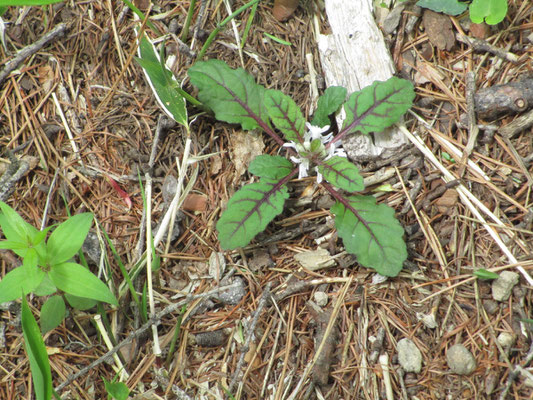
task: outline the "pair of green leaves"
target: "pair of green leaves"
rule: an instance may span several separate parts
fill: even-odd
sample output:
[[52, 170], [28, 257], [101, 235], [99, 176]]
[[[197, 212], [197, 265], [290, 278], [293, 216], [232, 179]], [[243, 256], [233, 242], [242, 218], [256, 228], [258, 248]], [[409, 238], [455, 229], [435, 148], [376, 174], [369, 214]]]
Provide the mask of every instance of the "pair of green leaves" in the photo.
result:
[[321, 143], [321, 139], [311, 140], [302, 112], [291, 98], [276, 90], [268, 90], [255, 83], [254, 78], [242, 69], [231, 69], [223, 61], [212, 60], [205, 62], [198, 62], [189, 69], [190, 81], [199, 88], [198, 98], [213, 111], [216, 118], [222, 121], [240, 124], [244, 130], [260, 128], [279, 143], [284, 142], [272, 126], [276, 128], [295, 149], [306, 148], [300, 152], [299, 166], [280, 156], [262, 155], [253, 160], [249, 167], [249, 171], [260, 178], [258, 182], [246, 185], [231, 198], [217, 225], [221, 247], [225, 249], [232, 249], [247, 245], [276, 216], [282, 212], [285, 201], [288, 197], [287, 182], [303, 167], [316, 168], [326, 182], [324, 186], [338, 201], [332, 210], [339, 235], [343, 240], [347, 250], [356, 255], [362, 265], [375, 269], [383, 275], [394, 276], [398, 274], [407, 255], [402, 227], [394, 217], [394, 211], [385, 205], [377, 205], [374, 197], [343, 195], [336, 190], [353, 193], [364, 189], [363, 180], [356, 166], [343, 157], [335, 154], [329, 146], [351, 133], [379, 132], [395, 123], [411, 107], [414, 96], [413, 85], [407, 81], [394, 77], [384, 82], [377, 82], [359, 92], [353, 93], [346, 101], [346, 89], [337, 87], [328, 88], [318, 102], [318, 107], [312, 120], [319, 128], [328, 125], [330, 116], [343, 105], [347, 117], [339, 134], [329, 143]]
[[419, 0], [417, 3], [418, 6], [430, 9], [436, 12], [441, 12], [450, 15], [457, 15], [462, 14], [469, 7], [470, 17], [471, 21], [478, 24], [485, 22], [490, 25], [495, 25], [503, 21], [507, 13], [508, 7], [507, 0], [473, 0], [470, 5], [464, 2], [460, 2], [457, 0]]

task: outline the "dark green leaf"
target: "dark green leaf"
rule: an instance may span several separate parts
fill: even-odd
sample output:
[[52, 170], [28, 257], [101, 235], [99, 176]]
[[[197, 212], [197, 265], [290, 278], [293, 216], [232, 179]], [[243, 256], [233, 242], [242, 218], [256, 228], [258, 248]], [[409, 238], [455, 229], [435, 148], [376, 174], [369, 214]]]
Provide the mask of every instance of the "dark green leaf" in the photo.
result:
[[485, 22], [490, 25], [495, 25], [504, 20], [508, 10], [507, 0], [473, 0], [469, 7], [471, 21], [479, 24]]
[[80, 265], [75, 263], [64, 263], [53, 265], [49, 273], [49, 277], [57, 287], [67, 293], [86, 298], [93, 299], [109, 303], [109, 304], [118, 305], [118, 302], [107, 286], [87, 269]]
[[0, 303], [11, 301], [20, 298], [23, 293], [25, 295], [33, 291], [37, 288], [44, 278], [45, 274], [36, 264], [31, 262], [31, 257], [26, 257], [22, 266], [14, 269], [6, 274], [0, 282]]
[[497, 273], [489, 271], [485, 269], [479, 269], [475, 271], [474, 270], [473, 275], [481, 279], [486, 280], [491, 280], [498, 279], [499, 277], [499, 275]]
[[319, 97], [316, 109], [311, 124], [314, 126], [318, 126], [322, 128], [330, 124], [329, 115], [335, 113], [345, 101], [347, 92], [346, 88], [338, 86], [331, 86], [324, 91], [323, 95]]
[[353, 192], [360, 191], [364, 189], [363, 177], [359, 173], [358, 168], [344, 157], [334, 156], [331, 158], [318, 164], [318, 172], [323, 175], [324, 179], [336, 187], [349, 192]]
[[23, 296], [21, 319], [23, 333], [26, 352], [29, 359], [36, 400], [50, 400], [52, 395], [52, 384], [51, 371], [47, 353], [39, 328], [24, 297]]
[[286, 140], [295, 142], [302, 143], [304, 139], [305, 125], [305, 120], [300, 109], [290, 97], [277, 90], [266, 90], [264, 97], [264, 103], [268, 114], [273, 123], [284, 135]]
[[226, 211], [223, 213], [216, 226], [219, 233], [220, 244], [223, 249], [234, 249], [238, 247], [246, 246], [256, 235], [264, 230], [269, 222], [283, 210], [284, 201], [289, 197], [286, 185], [280, 183], [276, 181], [266, 179], [262, 179], [260, 182], [247, 185], [234, 194], [234, 196], [229, 200]]
[[65, 297], [70, 306], [78, 310], [87, 310], [92, 308], [97, 305], [97, 300], [77, 296], [66, 293], [65, 292]]
[[[462, 3], [457, 0], [421, 0], [416, 3], [417, 7], [418, 6], [429, 9], [436, 12], [441, 12], [446, 14], [455, 16], [460, 14], [464, 12], [467, 7], [467, 3]], [[481, 1], [487, 1], [483, 0]]]
[[42, 335], [44, 335], [48, 332], [56, 328], [63, 320], [65, 318], [66, 308], [63, 298], [60, 296], [57, 295], [49, 297], [43, 305], [41, 309], [40, 319], [40, 323]]
[[331, 208], [331, 212], [335, 214], [335, 223], [339, 236], [342, 238], [347, 251], [357, 256], [357, 261], [363, 266], [374, 269], [380, 274], [386, 276], [397, 276], [400, 271], [407, 256], [406, 246], [402, 236], [404, 232], [402, 226], [395, 218], [393, 209], [383, 204], [377, 205], [374, 196], [353, 196], [347, 198], [350, 207], [346, 207], [342, 203], [338, 202]]
[[415, 95], [412, 83], [396, 77], [392, 77], [386, 81], [377, 81], [358, 92], [353, 93], [345, 104], [344, 109], [346, 113], [346, 117], [340, 134], [351, 133], [359, 131], [363, 133], [380, 132], [397, 122], [404, 113], [411, 107]]
[[261, 86], [256, 84], [253, 77], [241, 68], [233, 70], [222, 61], [218, 60], [210, 60], [203, 62], [196, 62], [188, 71], [191, 82], [200, 89], [198, 96], [201, 102], [213, 110], [217, 119], [225, 122], [241, 124], [244, 130], [254, 129], [268, 121], [268, 117], [263, 102], [263, 96], [265, 89]]
[[105, 387], [107, 392], [113, 399], [118, 400], [126, 400], [128, 397], [130, 392], [129, 391], [128, 387], [122, 382], [110, 382], [103, 378], [104, 380]]
[[262, 178], [267, 178], [277, 180], [284, 178], [291, 172], [294, 167], [292, 163], [284, 157], [267, 155], [260, 155], [255, 157], [250, 164], [248, 169], [250, 173]]
[[70, 217], [56, 228], [52, 233], [47, 243], [47, 249], [49, 258], [48, 262], [52, 265], [59, 264], [69, 260], [80, 250], [87, 235], [93, 220], [93, 215], [90, 213], [82, 213]]
[[144, 70], [153, 92], [159, 104], [168, 116], [185, 127], [188, 122], [185, 100], [182, 95], [178, 92], [177, 88], [179, 88], [178, 84], [173, 78], [172, 72], [165, 67], [160, 61], [154, 47], [144, 34], [141, 38], [139, 47], [140, 57], [136, 59]]

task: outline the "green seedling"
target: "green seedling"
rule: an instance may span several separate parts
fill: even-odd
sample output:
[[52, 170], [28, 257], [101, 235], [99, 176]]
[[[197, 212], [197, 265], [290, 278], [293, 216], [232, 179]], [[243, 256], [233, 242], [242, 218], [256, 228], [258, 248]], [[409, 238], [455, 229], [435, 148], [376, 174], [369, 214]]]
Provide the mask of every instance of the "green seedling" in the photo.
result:
[[473, 275], [480, 279], [485, 280], [494, 280], [499, 278], [499, 276], [497, 273], [483, 269], [479, 269], [475, 271], [474, 270]]
[[507, 0], [473, 0], [470, 4], [456, 0], [419, 0], [417, 3], [418, 6], [429, 9], [436, 12], [441, 12], [453, 16], [461, 14], [469, 9], [470, 18], [473, 23], [481, 23], [485, 22], [490, 25], [495, 25], [503, 21], [507, 13], [508, 7]]
[[119, 400], [125, 400], [130, 396], [130, 392], [126, 384], [122, 382], [118, 382], [114, 381], [110, 382], [103, 378], [104, 383], [106, 390], [108, 394], [108, 399]]
[[[289, 153], [287, 158], [277, 155], [260, 155], [251, 162], [248, 171], [259, 178], [256, 182], [246, 185], [234, 194], [216, 225], [221, 247], [227, 250], [245, 246], [279, 214], [283, 211], [285, 200], [289, 197], [288, 184], [295, 177], [302, 178], [315, 171], [318, 182], [337, 200], [331, 211], [335, 216], [336, 228], [348, 252], [356, 255], [359, 264], [374, 269], [384, 276], [397, 276], [407, 255], [401, 224], [395, 219], [393, 209], [383, 204], [377, 204], [374, 197], [353, 194], [364, 189], [363, 179], [355, 165], [348, 161], [343, 150], [338, 147], [346, 136], [358, 132], [365, 134], [380, 132], [397, 122], [411, 106], [414, 98], [414, 89], [410, 82], [395, 77], [383, 82], [376, 82], [360, 91], [352, 94], [346, 99], [346, 90], [338, 87], [329, 88], [319, 100], [312, 124], [306, 122], [300, 109], [291, 98], [276, 90], [268, 90], [256, 83], [251, 75], [242, 69], [231, 69], [222, 61], [212, 60], [195, 63], [188, 71], [191, 82], [199, 89], [199, 100], [212, 109], [218, 120], [241, 125], [244, 130], [260, 128]], [[329, 115], [337, 111], [343, 105], [346, 118], [337, 136], [329, 133]]]
[[[0, 227], [6, 240], [0, 242], [0, 248], [9, 249], [22, 258], [22, 265], [8, 272], [0, 282], [0, 303], [16, 300], [22, 296], [31, 293], [41, 296], [51, 296], [60, 290], [71, 305], [90, 306], [100, 301], [118, 305], [116, 298], [104, 283], [83, 266], [71, 260], [80, 250], [94, 218], [89, 212], [73, 216], [53, 229], [52, 227], [40, 231], [25, 221], [7, 204], [0, 202]], [[56, 327], [64, 318], [66, 308], [63, 296], [56, 295], [48, 298], [41, 311], [41, 329], [43, 333]], [[51, 232], [47, 241], [46, 236]]]

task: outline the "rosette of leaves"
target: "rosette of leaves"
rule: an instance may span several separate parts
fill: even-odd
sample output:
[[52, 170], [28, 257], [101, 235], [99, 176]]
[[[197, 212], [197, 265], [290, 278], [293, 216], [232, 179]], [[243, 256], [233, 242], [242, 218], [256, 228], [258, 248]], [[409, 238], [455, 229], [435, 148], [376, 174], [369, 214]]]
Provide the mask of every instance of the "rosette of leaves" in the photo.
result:
[[312, 170], [316, 171], [321, 185], [337, 200], [331, 211], [335, 216], [335, 225], [347, 251], [356, 255], [359, 264], [374, 269], [384, 276], [397, 276], [407, 256], [402, 227], [394, 216], [394, 210], [383, 204], [378, 204], [373, 196], [365, 196], [356, 194], [364, 189], [363, 179], [357, 167], [347, 160], [336, 147], [344, 136], [358, 132], [365, 134], [382, 131], [397, 122], [411, 106], [414, 98], [414, 89], [410, 82], [394, 77], [382, 82], [376, 82], [360, 91], [352, 94], [346, 99], [346, 89], [338, 87], [328, 88], [319, 100], [312, 125], [323, 127], [329, 123], [329, 116], [343, 106], [346, 116], [343, 126], [335, 137], [324, 135], [315, 127], [307, 125], [300, 109], [292, 99], [279, 91], [266, 89], [256, 83], [252, 76], [242, 69], [231, 69], [223, 61], [212, 60], [205, 62], [198, 62], [189, 69], [190, 80], [199, 89], [198, 98], [211, 109], [218, 120], [241, 125], [244, 130], [260, 128], [282, 146], [286, 147], [289, 157], [262, 155], [255, 158], [249, 166], [249, 172], [257, 176], [258, 180], [241, 188], [229, 201], [216, 226], [218, 231], [220, 243], [223, 249], [233, 249], [245, 246], [277, 216], [282, 212], [285, 200], [289, 197], [287, 185], [295, 177]]
[[[72, 216], [60, 224], [40, 231], [25, 221], [7, 204], [0, 202], [0, 229], [6, 240], [0, 240], [0, 249], [9, 249], [22, 259], [22, 265], [9, 271], [0, 282], [0, 303], [16, 300], [29, 293], [41, 296], [50, 296], [43, 305], [41, 311], [41, 329], [43, 334], [53, 329], [61, 323], [66, 314], [65, 298], [72, 307], [80, 309], [90, 308], [100, 301], [115, 305], [119, 304], [105, 283], [86, 268], [72, 260], [79, 252], [92, 224], [93, 216], [90, 212]], [[47, 240], [47, 235], [51, 231]]]

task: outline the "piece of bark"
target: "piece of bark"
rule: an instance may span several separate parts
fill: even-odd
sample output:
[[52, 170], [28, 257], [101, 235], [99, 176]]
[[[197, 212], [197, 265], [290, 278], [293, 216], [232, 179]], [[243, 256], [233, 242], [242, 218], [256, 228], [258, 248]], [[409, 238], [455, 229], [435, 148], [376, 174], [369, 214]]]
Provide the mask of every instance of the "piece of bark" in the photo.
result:
[[429, 10], [425, 10], [423, 16], [423, 22], [425, 30], [430, 42], [439, 49], [449, 51], [455, 46], [455, 36], [453, 32], [453, 27], [451, 22], [449, 16]]
[[[338, 345], [339, 333], [338, 328], [335, 326], [327, 338], [321, 353], [319, 355], [313, 368], [312, 377], [314, 383], [319, 386], [324, 386], [328, 384], [331, 366], [333, 362], [335, 354], [335, 351]], [[315, 321], [316, 327], [314, 337], [315, 351], [318, 349], [326, 333], [332, 311], [331, 309], [326, 310], [322, 310], [315, 304], [311, 301], [308, 301], [306, 305], [311, 315]]]
[[533, 109], [528, 112], [518, 117], [510, 123], [500, 129], [500, 134], [510, 139], [511, 139], [517, 135], [521, 132], [533, 126]]
[[494, 86], [478, 90], [475, 96], [475, 100], [476, 110], [478, 117], [489, 120], [494, 119], [504, 114], [520, 113], [532, 108], [533, 102], [533, 79], [525, 79], [520, 81]]
[[[372, 6], [372, 1], [368, 0], [353, 1], [337, 0], [327, 0], [325, 4], [326, 11], [332, 31], [330, 35], [319, 35], [318, 43], [321, 62], [327, 86], [343, 86], [351, 93], [360, 90], [378, 80], [386, 80], [394, 74], [394, 65], [381, 32], [374, 21]], [[350, 159], [358, 161], [367, 161], [389, 157], [404, 146], [408, 142], [403, 134], [397, 128], [390, 128], [375, 136], [374, 144], [370, 135], [355, 134], [343, 141], [343, 146]], [[337, 118], [337, 122], [341, 127], [345, 116], [341, 113]]]

